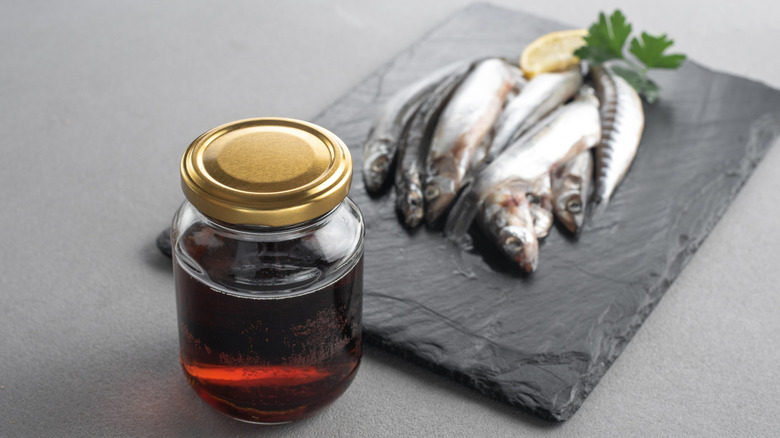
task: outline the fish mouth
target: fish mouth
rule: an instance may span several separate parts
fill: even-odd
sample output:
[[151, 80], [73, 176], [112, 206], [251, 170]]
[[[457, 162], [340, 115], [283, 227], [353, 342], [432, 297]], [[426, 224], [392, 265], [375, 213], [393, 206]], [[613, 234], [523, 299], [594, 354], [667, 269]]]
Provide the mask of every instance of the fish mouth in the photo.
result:
[[521, 269], [528, 273], [534, 272], [538, 264], [538, 241], [533, 231], [527, 228], [516, 226], [509, 226], [504, 228], [500, 231], [499, 238], [501, 249], [519, 265]]
[[424, 199], [422, 190], [416, 185], [410, 185], [412, 186], [403, 187], [399, 189], [397, 200], [397, 205], [398, 209], [404, 217], [404, 221], [407, 227], [413, 228], [418, 226], [422, 222], [424, 215]]
[[390, 165], [390, 160], [386, 155], [380, 154], [375, 155], [367, 158], [363, 167], [363, 177], [364, 183], [367, 189], [372, 192], [375, 192], [379, 190], [383, 184], [389, 171]]

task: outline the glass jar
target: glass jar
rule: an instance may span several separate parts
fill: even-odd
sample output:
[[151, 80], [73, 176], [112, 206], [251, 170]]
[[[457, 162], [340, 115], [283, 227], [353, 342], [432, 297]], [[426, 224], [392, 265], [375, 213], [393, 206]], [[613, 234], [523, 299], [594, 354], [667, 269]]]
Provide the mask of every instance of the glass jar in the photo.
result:
[[263, 118], [238, 121], [212, 129], [195, 140], [186, 151], [181, 163], [182, 185], [186, 199], [174, 217], [171, 234], [175, 275], [181, 364], [189, 383], [202, 398], [221, 412], [239, 420], [266, 424], [283, 423], [303, 418], [328, 405], [343, 393], [355, 376], [362, 355], [362, 267], [364, 224], [358, 207], [347, 197], [352, 178], [352, 161], [347, 147], [335, 135], [316, 125], [289, 119]]

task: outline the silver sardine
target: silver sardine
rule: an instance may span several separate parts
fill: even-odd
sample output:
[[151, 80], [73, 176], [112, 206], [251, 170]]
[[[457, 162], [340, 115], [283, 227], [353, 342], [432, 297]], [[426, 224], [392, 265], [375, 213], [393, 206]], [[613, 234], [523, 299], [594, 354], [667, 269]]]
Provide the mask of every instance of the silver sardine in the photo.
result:
[[462, 61], [444, 67], [439, 69], [395, 93], [382, 107], [373, 120], [371, 129], [363, 147], [363, 158], [362, 175], [365, 186], [369, 193], [376, 194], [384, 185], [397, 150], [400, 137], [407, 122], [424, 98], [446, 77], [456, 71], [471, 63]]
[[434, 131], [429, 154], [426, 161], [426, 185], [424, 191], [426, 215], [426, 221], [430, 224], [435, 223], [449, 206], [461, 186], [470, 167], [474, 156], [490, 140], [489, 134], [504, 105], [506, 97], [516, 83], [516, 76], [508, 63], [500, 59], [494, 58], [480, 62], [459, 87], [441, 115]]
[[400, 141], [395, 177], [396, 207], [403, 218], [404, 225], [409, 228], [415, 228], [420, 224], [424, 216], [424, 209], [423, 186], [425, 166], [425, 160], [428, 155], [431, 137], [438, 118], [449, 99], [471, 70], [475, 64], [467, 64], [445, 77], [420, 105], [408, 122]]

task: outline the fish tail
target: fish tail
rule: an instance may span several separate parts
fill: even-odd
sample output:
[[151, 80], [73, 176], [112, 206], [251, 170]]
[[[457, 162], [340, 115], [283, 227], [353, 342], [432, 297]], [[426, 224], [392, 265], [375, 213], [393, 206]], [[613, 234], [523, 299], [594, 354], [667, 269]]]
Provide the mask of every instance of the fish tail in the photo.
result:
[[446, 239], [462, 247], [470, 245], [470, 238], [467, 231], [477, 215], [479, 200], [478, 194], [469, 187], [461, 195], [455, 203], [450, 212], [447, 219], [444, 230], [444, 234]]

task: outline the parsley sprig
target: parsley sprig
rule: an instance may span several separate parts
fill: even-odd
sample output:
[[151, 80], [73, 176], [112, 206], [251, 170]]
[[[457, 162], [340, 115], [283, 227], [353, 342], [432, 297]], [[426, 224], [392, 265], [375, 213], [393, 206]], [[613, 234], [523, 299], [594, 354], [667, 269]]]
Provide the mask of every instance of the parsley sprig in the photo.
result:
[[659, 86], [647, 76], [648, 70], [654, 68], [677, 69], [686, 58], [684, 54], [667, 54], [663, 53], [674, 43], [666, 34], [654, 36], [642, 31], [639, 40], [636, 36], [630, 40], [628, 52], [632, 54], [633, 58], [624, 55], [624, 47], [626, 42], [631, 34], [632, 26], [620, 10], [616, 10], [607, 18], [604, 13], [600, 13], [598, 21], [590, 26], [588, 35], [584, 37], [586, 44], [578, 49], [573, 53], [578, 57], [595, 65], [600, 65], [608, 61], [621, 61], [624, 65], [612, 65], [613, 71], [622, 77], [638, 91], [650, 104], [658, 99], [660, 92]]

